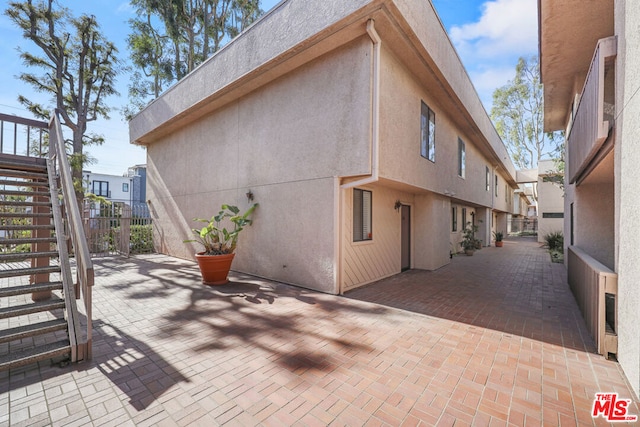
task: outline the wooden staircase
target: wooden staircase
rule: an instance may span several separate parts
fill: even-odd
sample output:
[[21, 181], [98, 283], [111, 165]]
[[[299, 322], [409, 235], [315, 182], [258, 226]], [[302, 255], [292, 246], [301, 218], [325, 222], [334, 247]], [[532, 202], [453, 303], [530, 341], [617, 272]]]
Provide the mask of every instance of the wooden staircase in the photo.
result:
[[0, 371], [52, 358], [71, 358], [71, 347], [66, 316], [67, 307], [62, 294], [61, 267], [56, 242], [56, 232], [53, 220], [51, 190], [45, 159], [12, 159], [0, 158]]
[[[94, 280], [93, 268], [78, 208], [59, 118], [57, 112], [49, 123], [0, 113], [0, 161], [0, 371], [51, 359], [73, 362], [91, 359], [92, 349], [92, 288]], [[72, 271], [69, 253], [72, 247], [74, 267]], [[6, 132], [13, 127], [13, 137]]]

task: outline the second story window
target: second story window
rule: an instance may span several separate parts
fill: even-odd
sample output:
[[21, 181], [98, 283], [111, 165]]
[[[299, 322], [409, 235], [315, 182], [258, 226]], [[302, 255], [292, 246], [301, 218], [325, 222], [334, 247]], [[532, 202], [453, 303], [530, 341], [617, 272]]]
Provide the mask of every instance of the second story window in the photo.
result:
[[96, 195], [96, 196], [109, 197], [109, 182], [107, 181], [97, 181], [97, 180], [92, 182], [92, 193]]
[[421, 156], [435, 163], [435, 113], [422, 101], [421, 108]]
[[464, 141], [462, 141], [459, 137], [458, 140], [458, 175], [463, 178], [465, 178], [465, 174], [466, 150]]
[[125, 192], [129, 192], [129, 183], [122, 183], [122, 191]]
[[495, 195], [497, 198], [498, 194], [498, 176], [496, 175], [494, 175], [495, 181]]
[[486, 191], [489, 192], [490, 190], [490, 171], [488, 166], [486, 166]]

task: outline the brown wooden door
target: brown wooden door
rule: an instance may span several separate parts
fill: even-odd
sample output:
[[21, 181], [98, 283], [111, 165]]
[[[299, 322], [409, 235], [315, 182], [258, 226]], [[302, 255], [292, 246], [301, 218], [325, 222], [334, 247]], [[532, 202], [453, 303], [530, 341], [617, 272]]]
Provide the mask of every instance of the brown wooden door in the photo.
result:
[[401, 210], [402, 219], [401, 232], [401, 270], [405, 271], [411, 268], [411, 213], [410, 206], [406, 205], [402, 205]]

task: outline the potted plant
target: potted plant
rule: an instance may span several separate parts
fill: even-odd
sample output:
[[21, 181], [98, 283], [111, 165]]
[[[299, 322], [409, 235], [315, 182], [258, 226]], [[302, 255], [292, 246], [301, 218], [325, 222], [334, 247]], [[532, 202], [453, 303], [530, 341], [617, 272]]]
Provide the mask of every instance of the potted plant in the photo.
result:
[[463, 231], [463, 238], [460, 244], [464, 250], [466, 255], [472, 256], [475, 251], [481, 243], [481, 241], [475, 238], [475, 234], [478, 230], [478, 226], [474, 225], [470, 222], [468, 222], [465, 229]]
[[201, 244], [205, 250], [195, 254], [201, 271], [204, 285], [222, 285], [228, 282], [228, 276], [234, 256], [239, 234], [247, 225], [252, 225], [252, 220], [248, 218], [259, 204], [255, 203], [244, 214], [240, 214], [239, 208], [233, 205], [223, 204], [218, 214], [208, 219], [197, 218], [193, 220], [207, 224], [199, 229], [195, 228], [191, 230], [197, 238], [183, 241], [187, 243], [194, 242]]
[[503, 236], [504, 236], [503, 232], [499, 231], [495, 232], [494, 230], [493, 235], [495, 239], [495, 246], [498, 247], [502, 247], [503, 245]]

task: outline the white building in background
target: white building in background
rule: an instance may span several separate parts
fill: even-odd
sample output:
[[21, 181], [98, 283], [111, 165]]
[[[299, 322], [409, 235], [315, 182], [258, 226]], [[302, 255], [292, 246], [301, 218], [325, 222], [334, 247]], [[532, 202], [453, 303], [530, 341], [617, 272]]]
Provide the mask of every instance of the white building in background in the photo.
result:
[[110, 201], [131, 202], [132, 188], [133, 184], [130, 176], [123, 176], [94, 173], [90, 171], [83, 171], [83, 180], [85, 183], [85, 193], [90, 193], [106, 199]]
[[558, 175], [556, 163], [552, 160], [541, 160], [538, 165], [538, 180], [537, 184], [538, 204], [537, 214], [538, 220], [538, 242], [545, 242], [545, 236], [551, 233], [558, 232], [563, 232], [564, 222], [564, 192], [557, 177], [563, 175]]
[[132, 208], [137, 215], [149, 216], [141, 212], [147, 212], [146, 203], [146, 165], [136, 165], [129, 168], [125, 175], [114, 175], [98, 173], [87, 171], [83, 171], [83, 181], [85, 190], [85, 194], [92, 194], [105, 199], [110, 202], [122, 203], [132, 207]]

